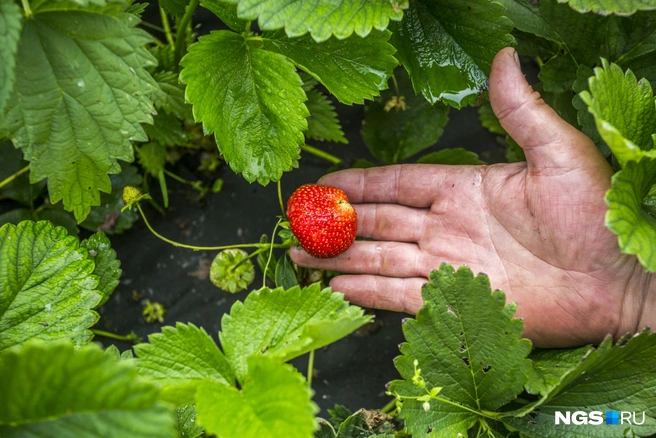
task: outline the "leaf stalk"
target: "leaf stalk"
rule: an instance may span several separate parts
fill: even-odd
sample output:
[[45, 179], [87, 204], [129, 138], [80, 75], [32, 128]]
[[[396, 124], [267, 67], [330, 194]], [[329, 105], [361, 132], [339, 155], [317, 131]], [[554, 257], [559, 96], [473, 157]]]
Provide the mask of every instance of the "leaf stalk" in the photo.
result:
[[30, 169], [30, 165], [28, 163], [28, 165], [24, 167], [15, 173], [0, 182], [0, 189], [4, 188], [6, 186], [25, 173]]

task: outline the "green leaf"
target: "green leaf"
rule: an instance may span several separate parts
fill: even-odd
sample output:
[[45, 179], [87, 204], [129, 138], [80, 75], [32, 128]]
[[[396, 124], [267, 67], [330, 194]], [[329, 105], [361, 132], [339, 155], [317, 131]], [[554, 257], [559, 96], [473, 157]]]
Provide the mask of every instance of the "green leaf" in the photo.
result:
[[34, 218], [31, 210], [24, 208], [19, 208], [7, 212], [0, 215], [0, 226], [7, 224], [11, 224], [16, 225], [23, 221], [33, 220]]
[[296, 275], [296, 273], [292, 265], [292, 263], [288, 255], [285, 254], [278, 259], [275, 271], [275, 281], [276, 287], [281, 287], [284, 289], [289, 289], [293, 287], [298, 285], [298, 281]]
[[146, 143], [136, 148], [137, 155], [139, 163], [151, 176], [158, 177], [165, 167], [166, 161], [166, 147], [163, 145], [156, 142], [149, 142], [151, 143]]
[[176, 416], [177, 421], [176, 426], [180, 438], [198, 438], [203, 436], [204, 432], [203, 428], [196, 423], [197, 413], [194, 405], [190, 404], [177, 409]]
[[514, 413], [520, 415], [532, 411], [529, 415], [518, 418], [509, 417], [504, 419], [510, 426], [529, 436], [556, 438], [562, 436], [562, 427], [554, 424], [555, 411], [575, 411], [585, 407], [584, 411], [631, 411], [637, 413], [637, 420], [641, 420], [641, 412], [645, 411], [645, 421], [643, 425], [625, 425], [617, 426], [605, 425], [597, 426], [588, 424], [567, 426], [567, 436], [573, 438], [633, 436], [650, 436], [656, 432], [656, 406], [653, 402], [653, 395], [656, 390], [656, 370], [652, 359], [656, 353], [656, 336], [647, 330], [629, 340], [625, 338], [614, 347], [610, 336], [595, 350], [592, 350], [582, 358], [576, 367], [563, 374], [550, 392], [539, 400]]
[[473, 104], [481, 91], [487, 88], [487, 79], [492, 59], [499, 50], [515, 43], [510, 33], [513, 24], [503, 15], [504, 9], [498, 4], [490, 0], [413, 0], [403, 20], [390, 26], [393, 33], [391, 42], [397, 49], [396, 56], [409, 73], [416, 93], [422, 93], [430, 103], [443, 102], [458, 108]]
[[262, 184], [279, 180], [283, 172], [292, 169], [297, 162], [300, 145], [305, 143], [303, 133], [307, 128], [306, 118], [309, 114], [303, 103], [306, 99], [300, 80], [292, 64], [284, 56], [252, 47], [241, 36], [228, 31], [217, 31], [201, 38], [189, 47], [189, 52], [180, 63], [184, 66], [181, 75], [182, 81], [187, 84], [187, 98], [192, 103], [195, 120], [203, 122], [206, 133], [216, 132], [216, 141], [220, 151], [235, 172], [241, 173], [248, 182], [257, 181]]
[[585, 355], [591, 350], [590, 346], [573, 349], [543, 349], [533, 350], [528, 358], [533, 362], [533, 366], [528, 375], [528, 380], [525, 385], [526, 391], [531, 394], [539, 394], [543, 396], [547, 394], [559, 383], [562, 376], [577, 366]]
[[[499, 290], [491, 292], [488, 278], [483, 274], [474, 277], [468, 267], [460, 267], [456, 273], [450, 265], [444, 264], [430, 274], [430, 281], [422, 290], [424, 304], [414, 319], [406, 320], [403, 329], [407, 342], [401, 345], [402, 356], [394, 362], [404, 381], [393, 381], [389, 391], [402, 396], [423, 396], [435, 388], [442, 388], [438, 396], [455, 404], [448, 404], [436, 399], [429, 400], [429, 409], [420, 401], [410, 399], [403, 401], [400, 417], [406, 420], [409, 433], [423, 437], [430, 426], [436, 436], [455, 436], [460, 433], [467, 437], [467, 430], [479, 420], [472, 411], [497, 409], [512, 400], [521, 392], [532, 364], [526, 357], [531, 349], [530, 341], [521, 338], [524, 322], [512, 318], [517, 304], [505, 305], [505, 294]], [[425, 386], [416, 385], [414, 360]], [[458, 404], [468, 408], [463, 410]]]
[[501, 125], [498, 119], [494, 113], [491, 106], [490, 102], [486, 102], [478, 108], [478, 117], [481, 124], [484, 127], [493, 134], [506, 135], [507, 133]]
[[132, 361], [117, 361], [94, 344], [74, 349], [73, 344], [66, 342], [45, 343], [32, 341], [23, 345], [0, 353], [0, 419], [0, 435], [6, 438], [32, 437], [83, 438], [170, 438], [176, 437], [171, 410], [157, 401], [158, 390], [152, 383], [139, 378]]
[[559, 4], [554, 0], [544, 0], [537, 2], [530, 0], [499, 0], [506, 8], [506, 14], [520, 31], [531, 33], [556, 43], [558, 50], [552, 53], [558, 60], [548, 60], [552, 69], [557, 65], [563, 68], [545, 75], [552, 81], [573, 82], [576, 78], [577, 66], [584, 65], [591, 66], [598, 65], [600, 56], [618, 64], [624, 69], [631, 68], [638, 78], [645, 77], [656, 86], [656, 30], [653, 25], [656, 14], [651, 12], [642, 12], [629, 17], [619, 17], [615, 16], [605, 17], [594, 14], [581, 14], [566, 5]]
[[582, 64], [577, 71], [577, 78], [571, 88], [577, 93], [572, 102], [577, 111], [577, 120], [582, 132], [588, 136], [594, 142], [605, 157], [610, 156], [611, 152], [604, 140], [601, 137], [597, 129], [594, 115], [590, 113], [587, 105], [580, 96], [581, 92], [585, 91], [589, 92], [589, 87], [588, 85], [590, 77], [595, 76], [591, 67]]
[[185, 102], [185, 88], [183, 84], [179, 83], [177, 73], [169, 71], [162, 71], [154, 74], [153, 79], [157, 82], [158, 88], [154, 90], [151, 96], [154, 105], [157, 109], [161, 109], [168, 114], [173, 115], [179, 119], [184, 120], [192, 120], [193, 117], [190, 105]]
[[95, 267], [93, 273], [100, 279], [96, 290], [101, 294], [101, 299], [97, 306], [98, 307], [106, 302], [119, 283], [119, 280], [122, 273], [120, 260], [116, 260], [116, 253], [111, 247], [111, 243], [103, 231], [94, 234], [80, 243], [80, 247], [87, 250], [89, 259], [93, 260]]
[[336, 438], [336, 432], [331, 424], [327, 421], [321, 418], [317, 418], [317, 428], [314, 433], [314, 438]]
[[478, 165], [487, 164], [483, 161], [481, 161], [476, 153], [468, 151], [462, 148], [447, 149], [442, 150], [425, 155], [421, 157], [417, 160], [418, 163], [431, 164], [462, 165]]
[[170, 14], [175, 17], [181, 17], [184, 13], [187, 6], [190, 2], [190, 0], [160, 0], [159, 4], [164, 11]]
[[[339, 425], [336, 437], [339, 438], [394, 438], [394, 434], [390, 426], [391, 417], [376, 411], [369, 411], [364, 409], [360, 409], [343, 420]], [[380, 435], [377, 431], [382, 432]]]
[[349, 305], [340, 293], [332, 293], [330, 289], [321, 289], [320, 284], [316, 283], [303, 289], [297, 286], [287, 290], [263, 288], [250, 293], [244, 302], [236, 302], [228, 315], [222, 317], [222, 331], [219, 335], [225, 354], [233, 366], [238, 379], [242, 382], [247, 374], [247, 358], [252, 355], [269, 355], [284, 362], [338, 340], [370, 321], [372, 316], [365, 315], [361, 308]]
[[121, 173], [117, 175], [111, 175], [110, 178], [112, 186], [112, 190], [110, 194], [102, 193], [100, 206], [92, 207], [90, 214], [85, 221], [80, 224], [81, 227], [93, 231], [103, 231], [109, 234], [115, 233], [119, 234], [128, 229], [138, 220], [138, 214], [130, 210], [121, 213], [121, 209], [125, 206], [122, 197], [123, 189], [127, 186], [140, 187], [142, 183], [142, 178], [138, 170], [135, 166], [123, 165]]
[[574, 9], [579, 12], [592, 12], [603, 15], [613, 14], [626, 15], [630, 15], [640, 10], [651, 10], [656, 9], [656, 4], [651, 0], [558, 0], [559, 3], [567, 3]]
[[224, 385], [234, 385], [234, 373], [226, 358], [203, 328], [199, 328], [192, 324], [177, 323], [175, 328], [168, 326], [162, 328], [162, 332], [149, 335], [149, 344], [144, 343], [136, 345], [134, 349], [139, 359], [137, 363], [140, 373], [158, 383], [162, 388], [162, 398], [180, 406], [194, 402], [194, 396], [197, 387], [205, 382], [217, 382]]
[[308, 36], [297, 38], [288, 38], [283, 31], [273, 33], [265, 33], [263, 41], [265, 49], [286, 56], [300, 68], [322, 83], [341, 102], [347, 104], [360, 103], [379, 95], [380, 90], [387, 88], [387, 80], [398, 63], [393, 56], [394, 47], [388, 43], [390, 36], [388, 31], [381, 32], [377, 31], [371, 33], [366, 39], [355, 36], [342, 40], [333, 38], [318, 44]]
[[3, 29], [0, 33], [0, 114], [4, 113], [5, 106], [11, 95], [13, 88], [15, 77], [16, 56], [21, 29], [22, 19], [21, 8], [12, 0], [0, 0], [0, 29]]
[[362, 130], [362, 136], [372, 155], [386, 163], [395, 163], [411, 156], [435, 144], [444, 131], [444, 127], [448, 121], [449, 107], [439, 103], [432, 105], [420, 95], [416, 96], [413, 91], [407, 76], [402, 72], [396, 75], [398, 89], [383, 92], [381, 98], [369, 104], [366, 108], [364, 126]]
[[[143, 127], [150, 140], [155, 141], [162, 146], [177, 146], [184, 145], [188, 139], [186, 131], [184, 130], [182, 121], [174, 115], [162, 112], [153, 117], [153, 124], [151, 125], [144, 124]], [[162, 148], [164, 157], [164, 159], [166, 150]], [[158, 155], [162, 155], [161, 150]]]
[[73, 214], [64, 210], [63, 206], [60, 204], [54, 204], [56, 205], [51, 205], [38, 212], [34, 212], [35, 217], [31, 220], [39, 221], [43, 220], [51, 222], [54, 226], [61, 226], [65, 228], [69, 235], [76, 236], [79, 234], [79, 229]]
[[135, 27], [139, 23], [136, 17], [121, 12], [120, 3], [114, 3], [105, 7], [91, 6], [85, 8], [72, 3], [55, 0], [46, 0], [34, 3], [32, 17], [25, 22], [19, 43], [16, 70], [22, 73], [16, 77], [15, 91], [8, 105], [8, 111], [0, 128], [25, 153], [25, 159], [31, 162], [31, 181], [36, 182], [46, 177], [52, 203], [63, 200], [66, 210], [73, 211], [79, 223], [86, 218], [92, 205], [100, 205], [100, 192], [110, 192], [111, 186], [108, 175], [117, 173], [121, 170], [117, 160], [130, 161], [134, 158], [130, 141], [145, 141], [146, 137], [140, 124], [152, 122], [151, 114], [154, 110], [149, 97], [156, 84], [143, 67], [154, 65], [154, 59], [143, 46], [152, 40], [147, 33]]
[[322, 93], [316, 90], [312, 89], [306, 92], [308, 99], [306, 105], [310, 113], [308, 120], [308, 129], [305, 134], [307, 138], [319, 140], [325, 140], [340, 143], [348, 143], [341, 126], [335, 109], [331, 101]]
[[[30, 184], [28, 173], [24, 173], [16, 178], [10, 183], [0, 189], [0, 197], [6, 197], [14, 200], [24, 205], [28, 205], [39, 196], [45, 185], [45, 181], [34, 184]], [[3, 181], [22, 169], [29, 164], [23, 160], [23, 156], [20, 150], [16, 149], [10, 141], [0, 141], [0, 162], [2, 162], [2, 166], [0, 166], [0, 181]]]
[[506, 136], [507, 151], [506, 152], [506, 159], [509, 163], [520, 162], [526, 161], [526, 157], [523, 149], [519, 145], [516, 141], [509, 136]]
[[656, 158], [656, 151], [653, 147], [656, 143], [656, 102], [649, 82], [645, 80], [637, 81], [635, 76], [629, 69], [625, 74], [617, 64], [609, 64], [606, 60], [602, 60], [603, 68], [595, 68], [595, 76], [590, 79], [589, 84], [590, 92], [584, 91], [580, 94], [581, 99], [587, 104], [590, 112], [595, 118], [597, 129], [599, 133], [614, 154], [620, 164], [624, 167], [629, 160], [638, 161], [643, 157], [649, 157]]
[[77, 346], [87, 343], [92, 336], [88, 328], [97, 322], [98, 316], [92, 309], [98, 305], [100, 296], [97, 290], [98, 278], [93, 275], [94, 263], [87, 258], [87, 252], [80, 248], [76, 237], [68, 236], [64, 228], [54, 226], [46, 221], [37, 222], [25, 221], [16, 226], [7, 224], [0, 228], [0, 268], [0, 351], [33, 338], [45, 340], [72, 339]]
[[[275, 255], [271, 254], [271, 259], [269, 262], [267, 268], [267, 262], [269, 259], [270, 252], [266, 251], [258, 254], [257, 259], [258, 265], [263, 273], [266, 269], [266, 277], [275, 283], [275, 268], [277, 265], [277, 261]], [[259, 243], [268, 243], [269, 241], [267, 235], [262, 235], [260, 239]]]
[[198, 421], [209, 433], [225, 438], [278, 438], [283, 435], [287, 438], [307, 438], [312, 436], [315, 426], [314, 414], [319, 410], [311, 400], [311, 393], [303, 377], [290, 365], [277, 363], [273, 359], [265, 357], [250, 357], [248, 361], [249, 372], [241, 390], [217, 383], [209, 383], [199, 386], [196, 396], [197, 400]]
[[623, 253], [636, 255], [647, 271], [656, 273], [656, 218], [653, 213], [646, 209], [642, 204], [645, 197], [656, 182], [656, 159], [643, 158], [639, 163], [633, 162], [628, 162], [624, 169], [614, 175], [612, 179], [612, 186], [606, 195], [606, 202], [609, 207], [606, 216], [606, 226], [617, 235], [620, 248]]
[[407, 8], [407, 0], [392, 1], [385, 0], [312, 0], [299, 2], [294, 0], [229, 0], [229, 3], [236, 3], [239, 18], [251, 20], [258, 19], [259, 28], [263, 30], [275, 30], [284, 28], [289, 37], [298, 37], [309, 32], [314, 40], [318, 42], [324, 41], [334, 35], [339, 39], [348, 38], [354, 32], [361, 37], [367, 37], [373, 29], [382, 30], [387, 28], [390, 20], [400, 20], [403, 15], [402, 9]]
[[211, 11], [225, 23], [228, 27], [237, 32], [241, 32], [249, 30], [250, 25], [250, 21], [239, 19], [237, 13], [237, 6], [233, 3], [229, 3], [219, 0], [201, 0], [200, 4]]

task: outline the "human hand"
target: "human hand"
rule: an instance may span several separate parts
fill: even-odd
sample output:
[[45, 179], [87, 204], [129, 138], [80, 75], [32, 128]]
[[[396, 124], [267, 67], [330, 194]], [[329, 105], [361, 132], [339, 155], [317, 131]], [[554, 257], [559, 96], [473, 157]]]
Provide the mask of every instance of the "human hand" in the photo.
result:
[[608, 333], [618, 336], [640, 329], [656, 320], [656, 279], [643, 270], [636, 257], [621, 254], [615, 236], [604, 225], [606, 206], [603, 198], [610, 185], [612, 170], [591, 140], [559, 117], [526, 82], [513, 49], [508, 47], [497, 54], [491, 68], [489, 93], [492, 107], [504, 128], [525, 151], [528, 162], [485, 166], [399, 165], [367, 169], [350, 169], [326, 175], [318, 183], [339, 187], [345, 191], [358, 212], [358, 235], [375, 241], [356, 241], [347, 251], [332, 259], [316, 259], [299, 249], [292, 249], [292, 259], [301, 266], [334, 270], [344, 273], [331, 281], [332, 290], [343, 292], [351, 302], [369, 307], [414, 313], [422, 306], [421, 289], [431, 271], [445, 261], [454, 265], [467, 265], [475, 272], [487, 272], [492, 287], [504, 290], [508, 300], [519, 304], [516, 316], [524, 318], [525, 336], [541, 347], [565, 347], [600, 342]]

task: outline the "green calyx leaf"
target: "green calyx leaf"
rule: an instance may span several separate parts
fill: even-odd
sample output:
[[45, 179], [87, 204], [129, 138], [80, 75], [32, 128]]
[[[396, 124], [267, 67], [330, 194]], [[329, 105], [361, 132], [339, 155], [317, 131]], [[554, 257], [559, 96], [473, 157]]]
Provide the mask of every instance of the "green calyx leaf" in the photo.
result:
[[13, 0], [0, 0], [0, 29], [2, 29], [2, 33], [0, 33], [0, 114], [3, 114], [6, 105], [11, 95], [15, 78], [15, 74], [16, 56], [21, 29], [22, 19], [22, 14], [19, 6]]
[[93, 344], [75, 349], [72, 343], [60, 341], [47, 343], [35, 341], [0, 352], [0, 435], [7, 438], [34, 436], [65, 438], [125, 438], [176, 437], [172, 412], [168, 407], [157, 401], [158, 391], [155, 385], [138, 377], [133, 361], [118, 361]]
[[281, 31], [273, 33], [265, 33], [263, 37], [264, 49], [285, 55], [301, 69], [323, 84], [339, 101], [346, 104], [363, 103], [366, 98], [370, 100], [379, 95], [380, 90], [387, 88], [387, 80], [398, 63], [393, 56], [394, 47], [388, 43], [390, 31], [375, 31], [365, 38], [354, 36], [342, 40], [333, 38], [318, 44], [308, 36], [297, 38], [289, 38]]
[[314, 414], [319, 410], [311, 400], [311, 392], [302, 376], [290, 365], [282, 364], [269, 357], [257, 356], [248, 358], [248, 374], [241, 390], [217, 383], [206, 383], [200, 386], [196, 392], [198, 421], [209, 433], [225, 438], [242, 438], [247, 437], [270, 438], [279, 438], [282, 432], [286, 438], [306, 438], [312, 436], [315, 426]]
[[162, 332], [150, 335], [148, 344], [138, 344], [134, 348], [138, 358], [137, 365], [141, 374], [158, 383], [162, 389], [162, 398], [172, 402], [179, 406], [194, 402], [194, 397], [197, 387], [205, 382], [215, 382], [226, 385], [234, 386], [235, 378], [232, 368], [216, 344], [203, 328], [199, 328], [191, 324], [177, 323], [175, 327], [163, 327]]
[[[110, 289], [117, 272], [109, 272], [104, 291], [98, 291], [99, 279], [94, 273], [96, 268], [87, 251], [80, 247], [76, 237], [68, 236], [65, 228], [55, 227], [48, 221], [35, 222], [25, 221], [16, 226], [7, 224], [0, 228], [0, 321], [0, 351], [34, 338], [44, 340], [70, 339], [78, 346], [88, 342], [92, 336], [88, 328], [97, 322], [98, 316], [93, 310], [100, 302], [102, 294]], [[109, 249], [103, 256], [104, 262], [99, 264], [98, 273], [113, 269]]]
[[624, 253], [636, 255], [647, 271], [656, 273], [656, 217], [648, 205], [643, 204], [646, 198], [656, 183], [656, 159], [643, 158], [640, 162], [629, 161], [624, 169], [616, 173], [612, 179], [612, 186], [606, 195], [606, 202], [609, 207], [606, 217], [606, 226], [617, 235], [620, 248]]
[[632, 424], [613, 425], [575, 424], [567, 425], [567, 437], [584, 438], [593, 437], [608, 438], [620, 436], [649, 436], [656, 433], [656, 407], [652, 402], [656, 379], [656, 370], [651, 359], [656, 351], [656, 335], [646, 330], [639, 334], [621, 339], [615, 347], [610, 336], [598, 347], [589, 351], [576, 362], [569, 357], [562, 361], [561, 365], [567, 368], [566, 373], [559, 372], [557, 384], [551, 384], [542, 398], [516, 411], [510, 412], [504, 420], [509, 426], [528, 436], [553, 437], [562, 436], [562, 426], [555, 425], [555, 411], [574, 411], [584, 407], [586, 412], [599, 411], [604, 415], [608, 411], [627, 411], [636, 412], [636, 420], [641, 423], [643, 411], [645, 421], [642, 425]]
[[421, 0], [412, 0], [403, 20], [390, 26], [393, 33], [391, 42], [397, 49], [396, 56], [409, 73], [416, 93], [422, 93], [430, 103], [443, 102], [457, 108], [473, 104], [481, 91], [487, 88], [487, 79], [492, 59], [499, 50], [515, 43], [510, 33], [513, 24], [503, 14], [504, 8], [491, 0], [437, 0], [433, 1]]
[[435, 144], [444, 131], [444, 127], [448, 121], [449, 107], [440, 103], [432, 105], [421, 95], [417, 96], [414, 92], [405, 72], [398, 70], [395, 76], [395, 82], [398, 86], [383, 92], [381, 98], [369, 104], [366, 108], [364, 126], [362, 130], [362, 136], [368, 148], [375, 157], [386, 163], [396, 163], [417, 153]]
[[637, 81], [635, 76], [629, 69], [625, 74], [619, 66], [602, 59], [602, 68], [595, 68], [595, 76], [591, 77], [589, 81], [590, 92], [584, 91], [580, 94], [581, 99], [588, 105], [588, 109], [595, 119], [597, 130], [617, 159], [621, 166], [625, 166], [628, 160], [639, 161], [643, 157], [656, 158], [656, 102], [649, 82], [645, 80]]
[[481, 161], [476, 153], [468, 151], [463, 148], [458, 148], [448, 149], [442, 149], [442, 150], [425, 155], [421, 157], [417, 160], [417, 163], [430, 164], [462, 165], [480, 165], [487, 164], [483, 161]]
[[99, 279], [99, 283], [97, 289], [101, 296], [100, 302], [95, 306], [98, 307], [105, 303], [118, 285], [122, 271], [120, 268], [121, 263], [116, 258], [116, 252], [111, 248], [111, 244], [104, 232], [99, 231], [80, 243], [80, 248], [87, 249], [89, 259], [93, 260], [95, 267], [93, 272]]
[[[407, 342], [401, 346], [402, 356], [396, 359], [395, 364], [404, 380], [391, 382], [390, 390], [402, 403], [400, 417], [405, 419], [410, 433], [424, 436], [429, 427], [438, 435], [448, 436], [467, 435], [467, 430], [479, 422], [476, 412], [494, 410], [513, 400], [523, 389], [532, 363], [526, 358], [531, 349], [530, 341], [521, 338], [524, 323], [512, 317], [516, 308], [515, 304], [505, 305], [505, 294], [500, 291], [491, 292], [487, 277], [482, 274], [475, 278], [468, 267], [462, 267], [456, 272], [451, 266], [445, 264], [431, 273], [429, 282], [422, 290], [424, 305], [418, 313], [416, 319], [408, 319], [403, 328]], [[428, 395], [429, 401], [418, 400]], [[438, 395], [434, 394], [436, 388], [441, 388]]]
[[242, 36], [228, 31], [218, 31], [200, 38], [198, 42], [190, 46], [188, 53], [180, 63], [184, 66], [180, 79], [187, 84], [187, 99], [192, 103], [195, 120], [202, 121], [207, 134], [214, 132], [219, 149], [234, 171], [242, 174], [247, 181], [252, 182], [256, 180], [262, 184], [279, 180], [284, 171], [291, 170], [297, 163], [300, 145], [304, 144], [303, 132], [308, 128], [306, 118], [309, 114], [304, 104], [306, 97], [293, 65], [284, 56], [264, 50], [251, 48]]
[[229, 315], [224, 315], [222, 319], [222, 331], [219, 336], [225, 353], [233, 366], [237, 377], [242, 383], [247, 374], [247, 357], [254, 355], [267, 355], [284, 362], [338, 340], [370, 321], [372, 316], [365, 315], [362, 309], [356, 306], [350, 306], [339, 293], [332, 293], [330, 289], [324, 289], [317, 283], [305, 288], [296, 287], [286, 290], [280, 288], [273, 290], [264, 288], [250, 293], [243, 303], [239, 301], [233, 305]]
[[252, 283], [255, 277], [255, 268], [246, 251], [239, 249], [227, 249], [218, 253], [212, 262], [209, 274], [211, 282], [217, 287], [227, 292], [234, 293], [243, 291]]
[[333, 35], [339, 39], [346, 39], [354, 33], [363, 38], [369, 35], [372, 29], [383, 30], [387, 28], [390, 20], [402, 20], [403, 10], [409, 5], [407, 0], [392, 1], [388, 0], [319, 0], [296, 1], [291, 0], [228, 0], [228, 3], [236, 3], [238, 16], [242, 19], [253, 20], [257, 19], [259, 28], [263, 30], [275, 30], [284, 28], [289, 37], [296, 37], [301, 36], [309, 32], [314, 40], [318, 42], [325, 41]]
[[66, 210], [73, 211], [79, 223], [86, 218], [92, 206], [100, 205], [100, 192], [110, 192], [111, 184], [108, 175], [120, 172], [118, 160], [133, 161], [131, 141], [147, 140], [140, 123], [151, 123], [154, 110], [149, 97], [157, 85], [143, 67], [155, 65], [155, 60], [143, 46], [151, 42], [150, 35], [135, 27], [139, 22], [135, 16], [122, 12], [122, 3], [82, 6], [75, 3], [52, 0], [43, 0], [32, 5], [32, 16], [24, 22], [16, 56], [16, 71], [20, 71], [0, 127], [0, 135], [8, 135], [31, 163], [30, 179], [33, 183], [46, 178], [52, 203], [63, 200]]
[[558, 0], [559, 3], [568, 3], [570, 7], [581, 13], [592, 12], [603, 15], [613, 14], [624, 15], [630, 15], [640, 10], [652, 10], [656, 9], [656, 3], [650, 0]]

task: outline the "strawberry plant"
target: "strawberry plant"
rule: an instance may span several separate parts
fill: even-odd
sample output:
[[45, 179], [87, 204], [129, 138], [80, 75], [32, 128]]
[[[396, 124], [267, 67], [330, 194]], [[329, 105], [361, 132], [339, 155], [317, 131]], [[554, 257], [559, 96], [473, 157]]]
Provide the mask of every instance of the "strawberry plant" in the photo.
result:
[[[327, 163], [323, 170], [414, 162], [447, 165], [483, 165], [488, 156], [461, 148], [433, 148], [460, 108], [477, 107], [479, 123], [500, 139], [509, 162], [525, 161], [524, 151], [496, 118], [487, 96], [492, 58], [504, 47], [515, 46], [524, 63], [539, 70], [534, 87], [562, 118], [591, 138], [614, 172], [606, 195], [605, 226], [616, 235], [619, 250], [631, 256], [646, 273], [656, 273], [656, 4], [649, 0], [356, 0], [164, 0], [148, 5], [127, 0], [0, 0], [0, 437], [289, 437], [294, 438], [417, 437], [585, 437], [648, 436], [656, 434], [656, 337], [648, 327], [622, 337], [607, 336], [599, 345], [565, 349], [537, 349], [523, 336], [524, 324], [502, 290], [492, 290], [487, 276], [438, 262], [422, 289], [422, 309], [402, 323], [405, 341], [394, 364], [400, 376], [385, 388], [388, 404], [354, 411], [340, 405], [322, 414], [313, 388], [315, 352], [372, 323], [373, 316], [325, 285], [335, 272], [304, 268], [293, 263], [288, 249], [298, 245], [317, 257], [336, 257], [355, 241], [356, 212], [340, 189], [304, 184], [285, 204], [281, 187], [302, 186], [289, 179], [309, 155]], [[109, 236], [126, 232], [140, 221], [155, 237], [182, 249], [211, 252], [206, 277], [220, 289], [231, 294], [251, 290], [227, 311], [214, 315], [218, 333], [193, 321], [171, 322], [164, 304], [146, 299], [142, 318], [168, 324], [141, 341], [134, 332], [124, 338], [97, 328], [99, 310], [119, 287], [122, 270]], [[204, 202], [223, 189], [223, 179], [231, 172], [240, 175], [242, 184], [276, 184], [280, 211], [274, 230], [254, 243], [209, 242], [203, 247], [170, 239], [148, 217], [173, 211], [170, 186], [189, 188], [191, 202]], [[344, 107], [364, 104], [361, 149], [340, 120]], [[602, 412], [607, 424], [578, 420], [564, 428], [557, 420], [569, 412]], [[92, 341], [107, 336], [136, 343], [124, 351]], [[195, 21], [201, 13], [212, 14], [216, 30], [197, 27]], [[612, 425], [612, 413], [632, 412], [635, 422]], [[350, 142], [356, 161], [332, 155]], [[288, 363], [306, 355], [308, 372]], [[540, 282], [540, 272], [528, 273]]]

